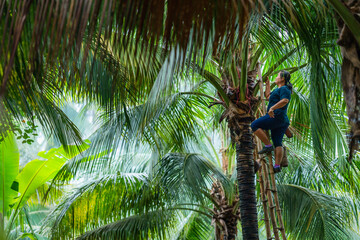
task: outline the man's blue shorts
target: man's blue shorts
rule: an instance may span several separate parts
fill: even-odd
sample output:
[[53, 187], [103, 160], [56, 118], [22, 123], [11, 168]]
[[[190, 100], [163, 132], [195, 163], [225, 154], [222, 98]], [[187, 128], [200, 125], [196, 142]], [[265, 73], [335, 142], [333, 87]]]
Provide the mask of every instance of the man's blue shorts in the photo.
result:
[[253, 132], [254, 132], [259, 128], [263, 129], [264, 130], [271, 130], [271, 136], [273, 143], [274, 147], [282, 146], [282, 143], [283, 137], [289, 125], [288, 121], [276, 118], [272, 118], [267, 114], [264, 116], [259, 118], [252, 122], [251, 127]]

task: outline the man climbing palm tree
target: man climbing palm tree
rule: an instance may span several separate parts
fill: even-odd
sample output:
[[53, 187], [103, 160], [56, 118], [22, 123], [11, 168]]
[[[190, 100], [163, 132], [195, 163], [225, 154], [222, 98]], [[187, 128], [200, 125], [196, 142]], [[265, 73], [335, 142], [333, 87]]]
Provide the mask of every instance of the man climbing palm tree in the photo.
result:
[[289, 120], [287, 116], [287, 109], [289, 102], [291, 98], [292, 89], [292, 85], [290, 82], [290, 73], [286, 71], [281, 71], [276, 78], [275, 84], [279, 87], [270, 93], [270, 85], [269, 81], [266, 82], [266, 86], [265, 95], [269, 102], [266, 115], [252, 122], [251, 127], [254, 133], [265, 145], [265, 147], [258, 154], [270, 153], [274, 148], [267, 136], [264, 130], [271, 130], [271, 135], [272, 141], [275, 147], [275, 161], [274, 172], [276, 173], [281, 171], [280, 164], [283, 157], [284, 151], [282, 145], [282, 140], [285, 133], [289, 125]]

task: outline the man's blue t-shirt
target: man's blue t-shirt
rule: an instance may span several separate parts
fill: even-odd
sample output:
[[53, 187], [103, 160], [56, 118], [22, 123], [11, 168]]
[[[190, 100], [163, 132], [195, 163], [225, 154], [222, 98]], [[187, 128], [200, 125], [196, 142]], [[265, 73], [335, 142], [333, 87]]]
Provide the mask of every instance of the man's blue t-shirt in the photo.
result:
[[[289, 100], [290, 102], [291, 96], [291, 91], [286, 85], [276, 89], [270, 93], [269, 103], [267, 109], [268, 112], [269, 110], [269, 109], [281, 100], [285, 98]], [[274, 113], [275, 117], [281, 120], [286, 120], [284, 121], [289, 122], [289, 120], [287, 116], [287, 109], [289, 104], [288, 102], [285, 106], [279, 109], [274, 110]]]

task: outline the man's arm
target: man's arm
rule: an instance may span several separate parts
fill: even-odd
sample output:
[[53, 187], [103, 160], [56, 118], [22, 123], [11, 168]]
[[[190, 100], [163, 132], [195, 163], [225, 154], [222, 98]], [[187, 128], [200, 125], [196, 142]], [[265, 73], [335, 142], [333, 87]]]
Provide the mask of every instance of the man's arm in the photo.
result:
[[269, 115], [272, 119], [274, 116], [274, 110], [284, 107], [289, 101], [289, 99], [285, 98], [284, 98], [270, 108], [268, 112]]
[[272, 108], [274, 110], [279, 109], [285, 106], [289, 101], [289, 99], [285, 98], [284, 98], [281, 100], [270, 108], [270, 109]]

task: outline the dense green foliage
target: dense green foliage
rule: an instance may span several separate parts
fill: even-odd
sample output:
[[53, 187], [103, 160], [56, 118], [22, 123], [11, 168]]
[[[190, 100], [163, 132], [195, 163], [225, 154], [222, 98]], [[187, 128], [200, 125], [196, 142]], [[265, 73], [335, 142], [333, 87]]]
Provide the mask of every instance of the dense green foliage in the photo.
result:
[[[236, 163], [236, 146], [232, 144], [227, 121], [218, 121], [224, 118], [223, 111], [231, 104], [226, 86], [237, 88], [239, 102], [249, 98], [248, 73], [254, 70], [257, 84], [260, 77], [259, 66], [263, 77], [272, 79], [283, 69], [290, 71], [294, 87], [288, 113], [294, 138], [285, 140], [284, 144], [288, 151], [289, 167], [276, 176], [281, 207], [288, 239], [359, 239], [360, 154], [356, 153], [352, 162], [348, 161], [347, 135], [350, 129], [347, 123], [346, 105], [340, 80], [342, 56], [336, 41], [339, 35], [332, 7], [320, 1], [294, 1], [289, 7], [283, 1], [276, 5], [263, 0], [266, 11], [250, 11], [238, 20], [248, 22], [243, 33], [235, 23], [219, 30], [206, 25], [204, 29], [196, 25], [173, 29], [192, 29], [189, 40], [179, 33], [163, 38], [153, 32], [148, 36], [142, 32], [141, 24], [124, 21], [122, 27], [130, 32], [122, 37], [112, 25], [100, 26], [97, 34], [91, 29], [99, 24], [98, 19], [89, 20], [89, 30], [84, 26], [73, 29], [69, 21], [66, 28], [73, 32], [77, 29], [81, 34], [75, 39], [36, 32], [45, 39], [37, 43], [44, 48], [38, 51], [30, 42], [36, 21], [36, 9], [32, 4], [19, 43], [14, 52], [13, 70], [7, 76], [8, 56], [0, 57], [0, 72], [3, 80], [7, 77], [6, 96], [1, 93], [0, 188], [0, 238], [15, 239], [215, 239], [217, 226], [221, 223], [214, 217], [217, 209], [221, 207], [214, 196], [215, 185], [220, 187], [230, 206], [234, 202], [233, 213], [239, 209]], [[263, 212], [258, 206], [260, 239], [265, 239], [264, 224], [261, 220]], [[27, 159], [19, 150], [38, 154], [39, 159]], [[230, 30], [235, 34], [221, 39], [214, 34]], [[47, 43], [53, 36], [58, 41], [47, 49]], [[259, 97], [259, 86], [255, 85], [253, 96]], [[262, 114], [260, 108], [252, 109], [258, 117]], [[225, 5], [223, 14], [234, 12]], [[1, 10], [1, 22], [8, 16]], [[1, 23], [0, 29], [3, 33], [7, 26]], [[259, 187], [257, 183], [257, 199], [260, 203]], [[5, 1], [4, 6], [10, 9], [12, 5]], [[239, 232], [236, 239], [242, 239]], [[201, 36], [202, 31], [209, 35]]]

